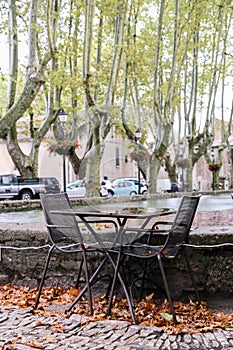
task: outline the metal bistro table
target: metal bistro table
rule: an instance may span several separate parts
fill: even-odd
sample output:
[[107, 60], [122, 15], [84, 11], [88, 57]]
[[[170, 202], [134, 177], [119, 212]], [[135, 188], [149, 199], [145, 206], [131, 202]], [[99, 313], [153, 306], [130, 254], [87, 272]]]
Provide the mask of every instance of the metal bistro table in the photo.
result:
[[[93, 243], [93, 239], [98, 246], [101, 252], [104, 253], [104, 258], [90, 279], [90, 283], [93, 284], [108, 259], [116, 272], [116, 263], [111, 254], [111, 248], [124, 244], [123, 236], [124, 234], [124, 230], [130, 222], [133, 226], [129, 226], [135, 230], [139, 229], [141, 230], [149, 228], [148, 226], [154, 218], [167, 215], [174, 214], [176, 210], [169, 208], [159, 208], [129, 207], [127, 208], [119, 209], [109, 208], [106, 210], [83, 210], [74, 208], [69, 210], [55, 210], [51, 211], [51, 214], [71, 215], [77, 217], [77, 225], [84, 224], [92, 237], [92, 245]], [[103, 238], [103, 233], [93, 224], [95, 221], [95, 217], [98, 222], [100, 218], [102, 222], [106, 219], [106, 223], [110, 219], [116, 221], [117, 229], [114, 236], [111, 241], [105, 242]], [[132, 319], [135, 324], [136, 320], [130, 296], [123, 278], [119, 270], [117, 273], [117, 277], [124, 291], [129, 307]], [[72, 303], [66, 312], [69, 312], [85, 293], [87, 289], [87, 284]], [[110, 302], [108, 313], [109, 315], [111, 311], [111, 304]], [[80, 227], [79, 231], [82, 235], [82, 230]], [[84, 243], [86, 243], [84, 236], [83, 238]], [[115, 288], [112, 285], [112, 290]]]

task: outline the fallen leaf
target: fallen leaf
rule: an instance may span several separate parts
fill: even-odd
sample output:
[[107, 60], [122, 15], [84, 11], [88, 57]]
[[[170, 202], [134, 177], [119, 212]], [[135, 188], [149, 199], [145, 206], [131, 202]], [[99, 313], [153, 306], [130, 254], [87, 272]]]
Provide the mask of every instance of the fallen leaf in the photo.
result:
[[2, 349], [2, 350], [6, 350], [12, 348], [16, 348], [17, 344], [17, 339], [13, 339], [15, 340], [10, 340], [3, 344]]
[[[139, 324], [151, 327], [161, 327], [163, 331], [172, 334], [183, 334], [187, 333], [191, 334], [199, 332], [207, 332], [213, 330], [233, 327], [233, 314], [225, 314], [222, 312], [214, 312], [208, 308], [208, 305], [204, 302], [199, 303], [191, 300], [187, 303], [183, 303], [178, 301], [173, 302], [178, 322], [178, 326], [174, 324], [169, 305], [168, 300], [155, 300], [152, 293], [140, 302], [134, 301], [135, 307], [135, 314]], [[88, 316], [88, 320], [95, 320], [108, 319], [121, 320], [131, 322], [131, 317], [126, 299], [114, 296], [112, 308], [111, 317], [106, 317], [108, 306], [108, 300], [103, 295], [93, 298], [94, 316], [90, 318], [89, 312], [90, 310], [88, 300], [83, 297], [75, 306], [72, 310], [72, 313], [76, 313], [81, 316]], [[66, 289], [56, 286], [55, 288], [47, 287], [43, 287], [39, 307], [33, 310], [33, 315], [48, 317], [62, 317], [67, 318], [70, 316], [58, 311], [49, 311], [48, 306], [53, 305], [69, 305], [75, 298], [80, 290], [72, 287]], [[18, 287], [11, 284], [0, 286], [0, 305], [4, 305], [7, 309], [33, 307], [38, 292], [37, 288], [31, 289], [22, 286]], [[55, 323], [51, 330], [53, 334], [57, 332], [63, 333], [66, 330], [62, 323]], [[17, 340], [12, 340], [12, 347], [16, 345]], [[38, 321], [36, 326], [43, 326], [42, 322]], [[63, 308], [58, 309], [63, 311]]]
[[153, 300], [154, 294], [154, 293], [149, 294], [151, 295], [146, 296], [146, 301], [149, 302]]
[[165, 320], [170, 321], [172, 320], [173, 316], [165, 312], [160, 312], [160, 314]]
[[61, 322], [57, 322], [57, 323], [52, 324], [52, 333], [57, 333], [57, 332], [61, 333], [65, 333], [64, 332], [66, 329]]
[[34, 340], [32, 340], [28, 342], [27, 341], [26, 345], [32, 347], [39, 349], [43, 349], [45, 348], [44, 345]]

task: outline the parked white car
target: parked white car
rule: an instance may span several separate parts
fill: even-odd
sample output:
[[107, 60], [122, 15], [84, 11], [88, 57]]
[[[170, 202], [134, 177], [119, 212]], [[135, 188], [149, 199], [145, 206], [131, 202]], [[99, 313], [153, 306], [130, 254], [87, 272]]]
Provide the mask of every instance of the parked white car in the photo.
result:
[[102, 181], [101, 179], [101, 184], [100, 195], [103, 196], [108, 196], [110, 197], [114, 195], [114, 187], [113, 183], [109, 180], [107, 180], [103, 179]]
[[[69, 198], [84, 197], [86, 196], [86, 189], [84, 180], [77, 180], [76, 182], [70, 183], [66, 186], [66, 191]], [[101, 196], [108, 196], [108, 190], [105, 186], [101, 186], [100, 193]]]
[[86, 191], [85, 182], [82, 180], [78, 180], [72, 183], [69, 183], [66, 187], [66, 191], [69, 198], [81, 197], [85, 197], [86, 195]]

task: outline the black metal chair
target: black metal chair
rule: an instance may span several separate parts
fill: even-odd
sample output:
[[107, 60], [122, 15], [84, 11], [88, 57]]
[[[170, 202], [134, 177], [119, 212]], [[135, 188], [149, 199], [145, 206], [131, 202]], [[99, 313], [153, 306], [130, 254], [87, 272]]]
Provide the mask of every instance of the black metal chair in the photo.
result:
[[[93, 309], [91, 287], [97, 280], [97, 277], [94, 281], [93, 277], [90, 281], [87, 262], [87, 254], [100, 251], [99, 247], [94, 243], [89, 241], [89, 236], [84, 237], [84, 234], [81, 232], [79, 224], [74, 215], [52, 214], [51, 211], [60, 210], [60, 211], [73, 209], [66, 193], [59, 193], [57, 194], [40, 194], [41, 203], [48, 231], [49, 240], [51, 244], [48, 253], [39, 287], [36, 301], [34, 307], [37, 308], [46, 276], [52, 253], [55, 250], [61, 253], [75, 253], [80, 254], [80, 264], [78, 274], [76, 288], [79, 281], [82, 269], [84, 270], [86, 287], [90, 309], [90, 313], [93, 314]], [[115, 222], [111, 220], [90, 220], [90, 223], [112, 223], [117, 231], [117, 226]], [[99, 280], [101, 277], [98, 277]]]
[[[132, 257], [140, 259], [140, 266], [143, 270], [143, 275], [142, 280], [145, 281], [145, 277], [151, 278], [147, 275], [147, 263], [144, 264], [143, 262], [156, 258], [158, 262], [169, 304], [173, 317], [174, 323], [177, 323], [177, 320], [173, 305], [172, 299], [163, 264], [163, 259], [175, 259], [180, 252], [183, 252], [187, 266], [188, 271], [198, 300], [200, 302], [198, 291], [188, 257], [183, 246], [189, 242], [189, 234], [198, 205], [200, 198], [199, 194], [195, 196], [183, 196], [173, 222], [168, 222], [164, 221], [156, 222], [150, 230], [146, 229], [127, 229], [122, 232], [122, 244], [119, 248], [110, 250], [117, 255], [117, 264], [115, 270], [115, 274], [110, 295], [109, 310], [111, 310], [111, 306], [117, 274], [121, 266], [126, 267], [127, 263], [125, 257]], [[158, 233], [165, 234], [165, 243], [161, 245], [154, 245], [154, 234], [160, 234]], [[162, 230], [156, 227], [164, 224], [166, 228]], [[131, 264], [130, 258], [128, 261]]]

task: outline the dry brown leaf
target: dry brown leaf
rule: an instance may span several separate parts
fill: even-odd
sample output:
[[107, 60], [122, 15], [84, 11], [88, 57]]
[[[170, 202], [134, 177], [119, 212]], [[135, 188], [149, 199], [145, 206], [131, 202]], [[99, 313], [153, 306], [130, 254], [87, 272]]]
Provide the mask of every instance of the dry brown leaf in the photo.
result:
[[10, 340], [3, 344], [2, 349], [3, 350], [11, 348], [16, 348], [17, 344], [17, 339], [12, 339], [14, 340]]
[[39, 349], [43, 349], [45, 348], [44, 345], [34, 340], [32, 340], [28, 342], [27, 341], [26, 345], [32, 347]]
[[57, 322], [57, 323], [52, 324], [52, 333], [64, 333], [64, 332], [66, 329], [61, 322]]
[[162, 252], [162, 254], [165, 258], [167, 255], [168, 254], [166, 249], [165, 248]]
[[145, 256], [151, 256], [153, 254], [152, 251], [149, 250], [147, 253], [143, 254]]
[[146, 296], [146, 300], [147, 302], [151, 302], [152, 301], [154, 297], [154, 293], [149, 294], [151, 295]]
[[112, 226], [113, 225], [105, 224], [104, 226], [107, 230], [107, 228], [111, 228]]
[[[153, 294], [149, 294], [142, 302], [135, 302], [135, 313], [139, 324], [154, 327], [162, 327], [164, 331], [173, 334], [178, 334], [204, 332], [211, 330], [219, 329], [233, 326], [233, 314], [227, 315], [222, 312], [214, 312], [208, 309], [207, 304], [203, 302], [200, 304], [191, 300], [189, 303], [173, 302], [179, 324], [175, 326], [172, 320], [170, 321], [160, 315], [171, 314], [168, 301], [166, 299], [162, 302], [158, 300], [153, 300]], [[72, 287], [65, 290], [58, 286], [54, 288], [43, 288], [39, 306], [36, 310], [33, 310], [34, 314], [48, 317], [55, 316], [70, 317], [59, 312], [45, 310], [49, 305], [56, 304], [70, 304], [80, 291]], [[37, 289], [30, 289], [26, 287], [16, 287], [10, 284], [0, 286], [0, 304], [8, 307], [26, 307], [33, 306], [37, 295]], [[131, 317], [126, 299], [121, 299], [114, 297], [111, 316], [111, 319], [119, 319], [131, 322]], [[108, 300], [101, 296], [94, 298], [93, 302], [95, 319], [103, 319], [107, 313], [108, 304]], [[83, 299], [75, 305], [75, 308], [71, 311], [80, 315], [89, 316], [89, 304], [87, 300]], [[66, 330], [61, 323], [53, 325], [53, 333], [58, 332], [63, 332]], [[42, 325], [39, 321], [38, 326]]]

